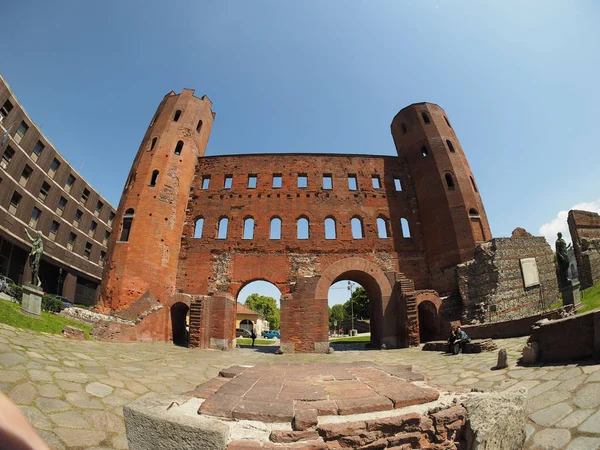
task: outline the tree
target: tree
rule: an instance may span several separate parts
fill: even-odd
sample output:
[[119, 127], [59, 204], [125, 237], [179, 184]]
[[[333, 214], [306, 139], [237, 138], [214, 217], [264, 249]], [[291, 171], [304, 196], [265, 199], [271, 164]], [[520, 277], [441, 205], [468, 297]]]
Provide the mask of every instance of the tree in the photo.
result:
[[257, 293], [254, 293], [248, 296], [245, 303], [247, 307], [260, 314], [269, 322], [270, 329], [280, 329], [280, 312], [278, 306], [277, 308], [276, 300], [271, 297], [266, 296], [262, 296]]
[[344, 319], [344, 309], [342, 304], [336, 304], [329, 308], [329, 324], [331, 329], [337, 330], [342, 323]]
[[[354, 319], [361, 320], [370, 318], [369, 309], [369, 299], [366, 290], [362, 287], [358, 287], [352, 292], [351, 299], [346, 302], [343, 306], [345, 315], [347, 318], [351, 318], [352, 308], [354, 315]], [[351, 306], [351, 300], [354, 303]]]

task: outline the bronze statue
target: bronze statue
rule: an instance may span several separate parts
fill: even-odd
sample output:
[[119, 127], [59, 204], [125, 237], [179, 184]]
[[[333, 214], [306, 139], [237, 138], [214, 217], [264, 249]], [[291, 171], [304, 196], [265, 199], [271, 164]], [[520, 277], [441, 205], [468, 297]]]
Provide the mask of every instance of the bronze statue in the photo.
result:
[[557, 233], [558, 238], [555, 245], [557, 262], [558, 266], [558, 276], [559, 288], [567, 287], [570, 283], [568, 277], [569, 261], [568, 252], [568, 248], [566, 243], [562, 237], [562, 232]]
[[25, 230], [28, 237], [32, 244], [32, 248], [29, 257], [29, 263], [31, 271], [32, 277], [32, 284], [41, 287], [41, 281], [39, 277], [40, 260], [43, 253], [43, 246], [42, 235], [41, 231], [37, 231], [37, 235], [34, 237], [31, 236], [26, 227]]

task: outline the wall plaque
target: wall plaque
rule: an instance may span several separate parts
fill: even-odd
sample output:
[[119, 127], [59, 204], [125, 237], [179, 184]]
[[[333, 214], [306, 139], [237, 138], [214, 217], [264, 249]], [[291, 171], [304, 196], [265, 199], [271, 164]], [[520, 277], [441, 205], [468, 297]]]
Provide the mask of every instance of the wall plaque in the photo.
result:
[[524, 258], [520, 259], [521, 269], [525, 288], [540, 285], [539, 276], [537, 265], [535, 258]]

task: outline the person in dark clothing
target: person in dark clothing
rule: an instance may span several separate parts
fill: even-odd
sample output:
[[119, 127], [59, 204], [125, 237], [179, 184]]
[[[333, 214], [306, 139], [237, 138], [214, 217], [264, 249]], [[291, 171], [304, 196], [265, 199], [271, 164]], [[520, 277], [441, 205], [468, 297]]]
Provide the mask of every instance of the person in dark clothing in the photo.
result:
[[452, 329], [451, 333], [447, 341], [447, 353], [453, 353], [454, 343], [456, 339], [456, 329]]
[[257, 337], [256, 333], [255, 333], [254, 329], [252, 329], [251, 334], [252, 343], [252, 347], [256, 346], [255, 345], [255, 341]]
[[463, 331], [460, 326], [456, 328], [455, 336], [453, 344], [453, 349], [452, 354], [457, 355], [461, 350], [464, 354], [464, 350], [466, 343], [470, 342], [470, 339], [467, 334]]

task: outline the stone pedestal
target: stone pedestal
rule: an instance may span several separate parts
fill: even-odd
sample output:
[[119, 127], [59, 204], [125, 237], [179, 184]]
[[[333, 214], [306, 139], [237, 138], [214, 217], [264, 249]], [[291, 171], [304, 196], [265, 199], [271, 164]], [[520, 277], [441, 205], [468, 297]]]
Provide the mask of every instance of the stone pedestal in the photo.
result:
[[349, 330], [349, 335], [352, 336], [356, 336], [358, 335], [358, 331], [356, 329], [353, 329]]
[[21, 312], [27, 315], [32, 317], [41, 318], [41, 305], [43, 293], [42, 289], [30, 283], [26, 283], [22, 286], [23, 292], [21, 308]]
[[580, 284], [577, 279], [570, 280], [570, 285], [560, 288], [560, 293], [561, 291], [564, 306], [571, 305], [577, 310], [582, 307], [580, 296]]

